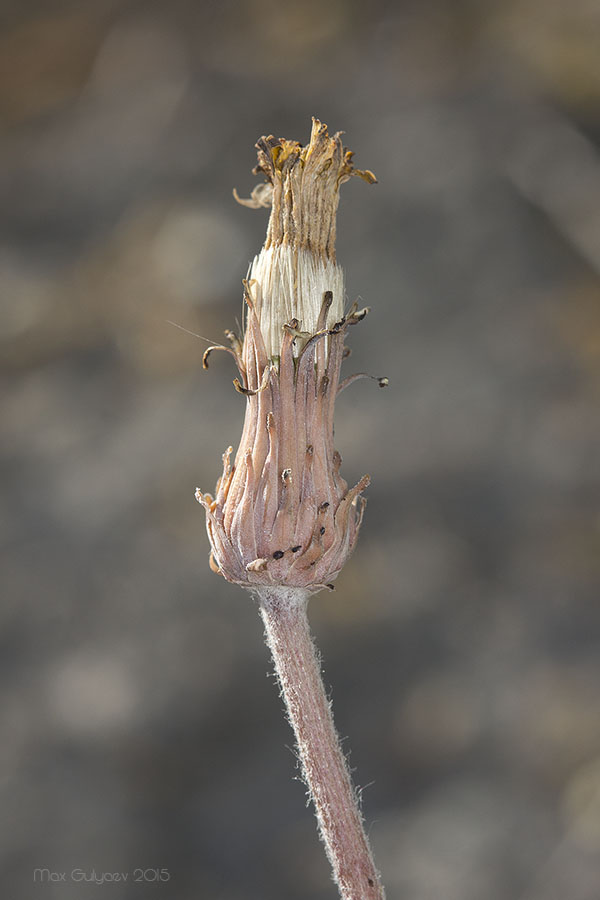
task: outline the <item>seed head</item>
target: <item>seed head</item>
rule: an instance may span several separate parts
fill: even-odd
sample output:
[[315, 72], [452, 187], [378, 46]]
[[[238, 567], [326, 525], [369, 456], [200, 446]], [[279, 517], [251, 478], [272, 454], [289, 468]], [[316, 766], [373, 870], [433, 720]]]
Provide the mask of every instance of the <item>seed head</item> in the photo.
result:
[[342, 147], [339, 133], [329, 137], [327, 127], [314, 118], [310, 141], [306, 147], [295, 141], [263, 137], [257, 142], [258, 164], [254, 171], [268, 180], [253, 191], [251, 199], [239, 202], [254, 208], [272, 205], [265, 244], [251, 266], [243, 288], [247, 310], [243, 342], [229, 331], [230, 350], [242, 376], [233, 383], [246, 397], [246, 414], [241, 442], [232, 465], [232, 447], [226, 451], [214, 498], [197, 490], [196, 497], [206, 510], [212, 568], [228, 580], [250, 588], [266, 585], [296, 586], [313, 592], [331, 586], [355, 544], [366, 501], [361, 495], [370, 481], [366, 474], [351, 490], [340, 474], [341, 458], [333, 443], [334, 398], [342, 387], [340, 372], [347, 329], [367, 315], [355, 305], [344, 315], [344, 278], [335, 258], [336, 216], [340, 185], [354, 174], [373, 184], [376, 180], [372, 172], [353, 169], [352, 153]]

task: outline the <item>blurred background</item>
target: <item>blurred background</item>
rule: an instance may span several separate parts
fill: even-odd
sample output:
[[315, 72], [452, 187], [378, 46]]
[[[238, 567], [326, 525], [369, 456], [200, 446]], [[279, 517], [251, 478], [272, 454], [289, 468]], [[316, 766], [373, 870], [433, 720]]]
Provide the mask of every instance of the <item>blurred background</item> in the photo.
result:
[[[346, 369], [390, 377], [388, 391], [363, 380], [339, 398], [336, 437], [347, 480], [373, 475], [361, 540], [334, 593], [311, 600], [311, 618], [389, 900], [598, 900], [600, 886], [600, 7], [589, 0], [372, 1], [159, 0], [3, 0], [0, 9], [0, 292], [2, 303], [2, 514], [0, 851], [6, 898], [159, 898], [163, 900], [334, 900], [336, 893], [305, 797], [253, 600], [209, 571], [203, 514], [193, 489], [213, 490], [223, 450], [240, 438], [244, 399], [232, 390], [233, 366], [225, 354], [201, 371], [204, 343], [168, 322], [218, 341], [241, 313], [241, 279], [263, 239], [268, 213], [236, 206], [230, 192], [251, 193], [256, 139], [264, 133], [307, 141], [312, 114], [345, 133], [358, 165], [376, 171], [376, 187], [354, 180], [342, 188], [337, 256], [346, 269], [348, 297], [373, 306], [369, 319], [349, 336], [354, 352]], [[108, 873], [126, 873], [128, 882], [94, 884]]]

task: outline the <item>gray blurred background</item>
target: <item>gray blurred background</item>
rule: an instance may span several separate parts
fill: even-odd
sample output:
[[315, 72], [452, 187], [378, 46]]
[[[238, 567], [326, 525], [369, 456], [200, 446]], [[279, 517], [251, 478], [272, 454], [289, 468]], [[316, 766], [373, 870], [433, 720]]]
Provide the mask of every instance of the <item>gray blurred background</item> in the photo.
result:
[[[204, 513], [194, 500], [194, 487], [213, 490], [223, 449], [240, 438], [244, 401], [230, 386], [235, 373], [226, 355], [200, 370], [205, 343], [168, 324], [169, 320], [218, 342], [241, 312], [241, 279], [263, 239], [268, 214], [236, 206], [231, 188], [247, 197], [254, 184], [255, 140], [264, 133], [307, 141], [312, 114], [345, 133], [358, 165], [375, 170], [380, 184], [348, 183], [340, 203], [338, 257], [346, 269], [348, 295], [372, 306], [372, 314], [350, 337], [354, 352], [345, 369], [390, 376], [388, 391], [362, 381], [339, 398], [336, 436], [348, 481], [372, 473], [364, 533], [334, 592], [311, 600], [311, 616], [378, 862], [391, 900], [596, 900], [600, 895], [600, 280], [600, 6], [588, 0], [365, 2], [350, 0], [167, 2], [4, 0], [0, 8], [0, 279], [3, 367], [0, 815], [3, 896], [12, 900], [71, 898], [190, 900], [334, 900], [336, 894], [304, 795], [253, 600], [208, 571]], [[95, 884], [105, 873], [125, 873], [128, 882]]]

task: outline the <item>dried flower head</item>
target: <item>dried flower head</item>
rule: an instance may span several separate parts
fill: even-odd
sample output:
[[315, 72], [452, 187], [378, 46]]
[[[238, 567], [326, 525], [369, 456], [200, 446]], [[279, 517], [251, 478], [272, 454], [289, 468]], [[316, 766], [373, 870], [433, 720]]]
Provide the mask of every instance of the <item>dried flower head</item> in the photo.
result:
[[206, 510], [212, 568], [228, 580], [248, 588], [271, 585], [301, 588], [312, 593], [332, 584], [355, 545], [365, 503], [362, 493], [370, 481], [366, 474], [351, 490], [340, 474], [341, 457], [334, 447], [333, 420], [336, 395], [358, 375], [340, 382], [341, 363], [346, 353], [344, 342], [348, 328], [363, 319], [369, 309], [358, 310], [356, 304], [344, 315], [344, 277], [335, 257], [336, 216], [340, 185], [354, 174], [373, 184], [374, 174], [353, 168], [351, 152], [343, 149], [339, 133], [329, 137], [327, 127], [314, 118], [310, 141], [306, 148], [294, 141], [264, 137], [259, 140], [257, 174], [263, 173], [268, 181], [254, 190], [250, 200], [239, 201], [254, 208], [272, 205], [265, 244], [252, 264], [243, 288], [247, 310], [243, 341], [228, 331], [229, 347], [209, 348], [204, 357], [205, 368], [212, 349], [226, 349], [234, 356], [242, 379], [233, 383], [247, 399], [244, 429], [235, 461], [231, 463], [232, 447], [223, 455], [224, 468], [214, 496], [197, 491], [196, 497]]

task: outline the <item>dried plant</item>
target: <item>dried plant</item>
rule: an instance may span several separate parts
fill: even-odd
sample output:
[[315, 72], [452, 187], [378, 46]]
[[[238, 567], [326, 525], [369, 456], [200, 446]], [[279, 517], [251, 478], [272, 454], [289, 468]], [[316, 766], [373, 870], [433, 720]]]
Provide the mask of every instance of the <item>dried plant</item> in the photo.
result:
[[265, 244], [253, 263], [243, 289], [247, 311], [243, 339], [228, 331], [229, 347], [209, 347], [204, 356], [204, 367], [213, 349], [225, 349], [234, 356], [241, 376], [233, 384], [247, 399], [245, 422], [235, 461], [231, 463], [232, 447], [224, 455], [224, 468], [214, 496], [197, 491], [196, 497], [206, 510], [212, 570], [256, 594], [289, 718], [295, 733], [303, 774], [315, 807], [320, 830], [341, 896], [347, 900], [373, 900], [384, 895], [363, 827], [357, 799], [333, 722], [307, 620], [308, 596], [332, 585], [355, 545], [365, 505], [362, 493], [370, 482], [367, 474], [350, 490], [340, 473], [341, 458], [334, 446], [333, 420], [336, 395], [361, 374], [339, 381], [347, 331], [368, 313], [355, 305], [344, 315], [344, 278], [335, 256], [336, 217], [340, 185], [354, 175], [375, 183], [374, 174], [353, 168], [352, 153], [343, 149], [339, 134], [330, 137], [326, 126], [314, 119], [310, 141], [306, 147], [295, 141], [265, 137], [259, 139], [257, 173], [267, 177], [242, 204], [253, 207], [272, 206]]

